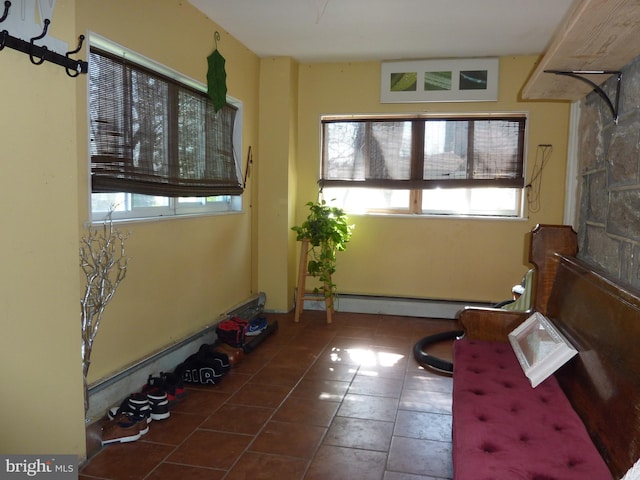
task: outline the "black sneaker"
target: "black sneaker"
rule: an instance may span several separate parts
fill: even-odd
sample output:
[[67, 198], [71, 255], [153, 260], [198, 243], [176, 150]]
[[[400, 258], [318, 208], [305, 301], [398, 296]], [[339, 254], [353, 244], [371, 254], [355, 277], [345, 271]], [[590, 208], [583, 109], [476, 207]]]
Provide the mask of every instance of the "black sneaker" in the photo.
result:
[[206, 355], [207, 358], [217, 364], [218, 364], [224, 375], [229, 372], [231, 365], [230, 366], [229, 356], [225, 353], [209, 349]]
[[174, 373], [166, 372], [161, 372], [160, 376], [164, 390], [166, 391], [169, 404], [170, 407], [187, 396], [187, 392], [184, 386], [184, 382], [179, 376]]
[[151, 408], [150, 417], [153, 420], [162, 420], [170, 417], [168, 397], [163, 385], [162, 379], [158, 377], [153, 377], [149, 375], [147, 384], [142, 388], [142, 394], [145, 395], [149, 402], [150, 410]]
[[198, 352], [191, 355], [183, 362], [177, 366], [174, 373], [186, 383], [190, 383], [206, 385], [210, 384], [214, 385], [220, 382], [230, 366], [227, 355], [216, 352], [214, 354], [208, 344], [203, 344], [200, 348]]
[[150, 403], [146, 395], [139, 393], [133, 393], [122, 402], [120, 406], [110, 408], [107, 414], [109, 419], [112, 420], [118, 416], [118, 414], [127, 414], [132, 416], [137, 419], [143, 419], [148, 424], [151, 420], [151, 408]]

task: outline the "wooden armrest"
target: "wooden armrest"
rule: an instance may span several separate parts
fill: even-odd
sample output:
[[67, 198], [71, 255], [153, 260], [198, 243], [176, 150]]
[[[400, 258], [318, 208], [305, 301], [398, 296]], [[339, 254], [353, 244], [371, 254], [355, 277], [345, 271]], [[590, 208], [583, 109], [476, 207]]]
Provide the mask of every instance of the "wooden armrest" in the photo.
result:
[[456, 318], [464, 328], [466, 337], [468, 338], [491, 341], [498, 341], [507, 342], [509, 333], [522, 323], [530, 316], [532, 312], [511, 311], [497, 308], [465, 307], [457, 313]]

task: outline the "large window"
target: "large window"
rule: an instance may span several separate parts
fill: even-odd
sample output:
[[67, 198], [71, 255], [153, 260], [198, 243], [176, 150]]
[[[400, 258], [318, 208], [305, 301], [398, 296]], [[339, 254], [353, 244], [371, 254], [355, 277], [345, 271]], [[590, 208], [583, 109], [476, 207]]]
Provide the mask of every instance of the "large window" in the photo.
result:
[[517, 217], [521, 214], [522, 195], [524, 184], [524, 147], [526, 119], [524, 115], [508, 115], [446, 116], [423, 115], [408, 117], [323, 117], [322, 122], [322, 163], [320, 183], [327, 199], [335, 199], [335, 203], [351, 212], [375, 212], [450, 215], [495, 216]]
[[92, 36], [89, 60], [89, 108], [92, 208], [92, 218], [104, 218], [104, 213], [113, 210], [115, 219], [231, 211], [240, 209], [239, 196], [243, 190], [240, 168], [235, 149], [240, 137], [241, 103], [229, 102], [216, 112], [206, 93], [206, 87], [173, 71], [96, 36]]

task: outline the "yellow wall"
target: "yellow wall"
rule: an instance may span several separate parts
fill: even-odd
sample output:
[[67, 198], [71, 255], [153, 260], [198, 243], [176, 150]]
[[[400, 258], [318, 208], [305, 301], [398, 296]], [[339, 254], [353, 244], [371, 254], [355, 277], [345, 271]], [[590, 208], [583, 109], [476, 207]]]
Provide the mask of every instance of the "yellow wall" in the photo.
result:
[[[1, 359], [0, 380], [5, 387], [0, 402], [0, 453], [74, 453], [83, 459], [85, 452], [83, 394], [80, 354], [79, 300], [83, 285], [78, 259], [79, 240], [88, 221], [87, 76], [68, 78], [63, 68], [49, 63], [34, 67], [26, 55], [5, 48], [1, 55], [0, 143], [2, 218], [0, 292]], [[106, 311], [93, 350], [89, 382], [97, 381], [211, 323], [227, 310], [257, 292], [255, 223], [257, 216], [250, 204], [255, 178], [251, 177], [244, 198], [244, 212], [237, 214], [122, 224], [120, 228], [131, 233], [127, 245], [129, 272]], [[200, 81], [206, 83], [207, 57], [214, 49], [214, 31], [220, 30], [219, 50], [226, 59], [228, 94], [244, 102], [243, 149], [236, 152], [243, 165], [249, 145], [257, 149], [259, 59], [185, 0], [109, 0], [57, 0], [50, 34], [75, 47], [78, 35], [95, 32]], [[86, 44], [78, 57], [87, 58]]]
[[[244, 102], [243, 148], [237, 152], [244, 170], [248, 147], [252, 146], [255, 163], [244, 198], [244, 211], [239, 214], [122, 224], [121, 228], [131, 233], [126, 247], [131, 258], [129, 273], [106, 312], [94, 347], [89, 382], [103, 378], [201, 328], [256, 291], [267, 291], [269, 309], [289, 310], [295, 281], [297, 245], [290, 227], [306, 217], [305, 202], [315, 199], [319, 156], [319, 119], [321, 114], [388, 112], [512, 110], [529, 111], [529, 174], [538, 143], [554, 144], [554, 153], [543, 177], [541, 210], [526, 221], [501, 221], [382, 217], [353, 217], [357, 227], [348, 251], [340, 254], [336, 281], [341, 292], [451, 299], [502, 299], [524, 270], [523, 236], [537, 223], [557, 223], [562, 220], [568, 105], [548, 103], [519, 103], [517, 94], [534, 63], [534, 58], [504, 58], [501, 62], [500, 101], [496, 103], [380, 105], [378, 62], [300, 65], [289, 59], [260, 59], [184, 0], [58, 0], [50, 33], [74, 46], [78, 35], [92, 31], [199, 80], [205, 82], [206, 58], [214, 48], [214, 31], [220, 30], [219, 50], [226, 59], [228, 94]], [[1, 52], [0, 115], [0, 197], [3, 202], [0, 242], [0, 315], [2, 364], [0, 380], [5, 387], [0, 402], [0, 453], [85, 453], [80, 351], [79, 300], [83, 285], [78, 262], [78, 243], [88, 218], [86, 74], [71, 80], [61, 67], [50, 64], [33, 66], [26, 55], [7, 49]], [[79, 56], [87, 58], [86, 45]]]
[[[0, 201], [2, 205], [0, 216], [0, 379], [2, 390], [0, 397], [0, 451], [4, 454], [84, 454], [84, 414], [80, 353], [78, 257], [78, 202], [76, 147], [76, 81], [67, 76], [64, 69], [49, 63], [34, 67], [27, 55], [5, 48], [0, 54], [0, 106]], [[75, 45], [74, 0], [60, 0], [54, 14], [50, 35]]]
[[499, 98], [497, 102], [473, 103], [439, 103], [383, 104], [379, 103], [380, 64], [376, 62], [301, 65], [299, 86], [298, 187], [297, 223], [301, 223], [308, 214], [304, 202], [316, 199], [319, 164], [319, 121], [322, 114], [421, 112], [490, 112], [515, 111], [528, 113], [527, 173], [526, 180], [530, 179], [538, 144], [553, 144], [553, 154], [543, 173], [540, 212], [528, 212], [526, 221], [444, 219], [430, 218], [401, 218], [389, 216], [352, 216], [351, 220], [356, 226], [351, 243], [345, 252], [339, 253], [337, 269], [334, 279], [340, 293], [348, 293], [459, 300], [498, 301], [509, 297], [511, 285], [519, 282], [527, 268], [523, 246], [526, 233], [537, 223], [562, 223], [569, 109], [566, 103], [527, 103], [519, 101], [519, 91], [535, 64], [536, 57], [507, 57], [500, 59]]
[[270, 310], [287, 311], [292, 302], [295, 255], [294, 244], [291, 240], [291, 232], [290, 228], [293, 224], [295, 209], [295, 151], [297, 128], [297, 90], [298, 64], [290, 58], [262, 58], [260, 73], [260, 155], [256, 162], [258, 174], [259, 194], [258, 236], [260, 245], [258, 256], [258, 283], [262, 290], [266, 292]]
[[[252, 284], [252, 215], [250, 183], [244, 198], [244, 213], [236, 214], [123, 224], [120, 228], [131, 233], [126, 248], [130, 257], [129, 272], [106, 311], [93, 350], [89, 381], [94, 381], [121, 369], [125, 366], [206, 326], [230, 308], [246, 299], [255, 291]], [[244, 134], [242, 150], [237, 150], [244, 171], [246, 154], [250, 144], [256, 150], [257, 136], [257, 107], [259, 62], [256, 56], [197, 10], [188, 2], [175, 0], [99, 1], [84, 0], [78, 3], [78, 25], [206, 84], [207, 56], [215, 49], [214, 32], [219, 31], [218, 49], [226, 60], [228, 94], [244, 102]], [[85, 156], [79, 155], [80, 199], [87, 198], [87, 162]], [[79, 219], [80, 225], [88, 219], [88, 210], [82, 207]], [[87, 138], [85, 121], [81, 123], [79, 139]], [[79, 111], [86, 111], [84, 97]]]

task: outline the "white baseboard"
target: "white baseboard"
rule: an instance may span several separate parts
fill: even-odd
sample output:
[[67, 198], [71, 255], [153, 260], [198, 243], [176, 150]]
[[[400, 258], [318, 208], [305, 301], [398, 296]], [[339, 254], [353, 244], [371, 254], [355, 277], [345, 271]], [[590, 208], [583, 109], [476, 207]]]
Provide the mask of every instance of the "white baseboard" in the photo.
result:
[[[425, 299], [371, 296], [342, 294], [338, 296], [335, 305], [335, 310], [341, 312], [381, 314], [446, 319], [454, 319], [457, 312], [465, 306], [477, 306], [486, 307], [492, 305], [487, 303]], [[325, 301], [305, 300], [304, 308], [308, 310], [325, 310]]]
[[147, 381], [149, 375], [157, 376], [162, 372], [171, 372], [190, 355], [196, 352], [203, 343], [213, 344], [217, 338], [215, 328], [220, 321], [229, 316], [237, 315], [243, 318], [252, 316], [259, 309], [263, 308], [266, 298], [263, 293], [250, 298], [232, 309], [227, 314], [222, 315], [211, 324], [199, 331], [129, 366], [114, 374], [93, 383], [89, 388], [89, 410], [86, 416], [87, 423], [92, 423], [102, 418], [110, 407], [117, 405], [131, 393], [140, 391]]
[[162, 372], [171, 372], [190, 355], [196, 352], [203, 343], [212, 343], [216, 340], [215, 327], [211, 326], [203, 331], [184, 340], [177, 345], [163, 350], [133, 365], [110, 377], [90, 386], [89, 391], [89, 410], [87, 414], [87, 422], [92, 422], [101, 419], [110, 407], [117, 405], [131, 393], [139, 392], [147, 382], [149, 375], [157, 376]]
[[[265, 294], [259, 294], [248, 299], [200, 331], [129, 366], [113, 375], [93, 383], [89, 389], [89, 409], [87, 416], [88, 422], [96, 421], [103, 417], [109, 408], [118, 404], [131, 393], [138, 391], [145, 385], [150, 374], [156, 376], [161, 372], [171, 372], [180, 363], [190, 355], [196, 352], [203, 343], [214, 343], [216, 339], [215, 327], [219, 321], [230, 315], [237, 314], [242, 317], [252, 315], [256, 310], [256, 306], [264, 307], [266, 300]], [[485, 303], [371, 296], [342, 294], [338, 297], [335, 305], [336, 311], [345, 312], [396, 315], [433, 318], [453, 319], [458, 310], [466, 306], [491, 306]], [[324, 310], [325, 306], [323, 301], [311, 301], [307, 300], [304, 308], [308, 310]]]

